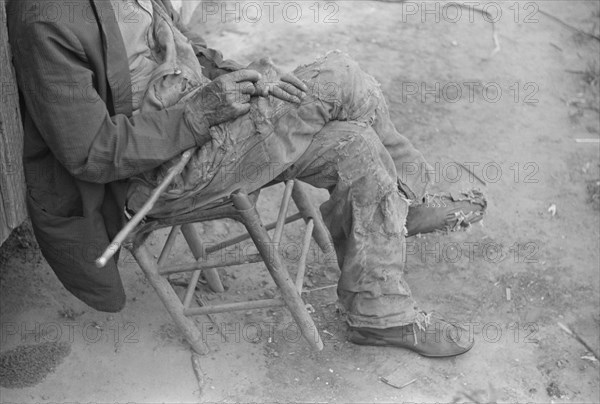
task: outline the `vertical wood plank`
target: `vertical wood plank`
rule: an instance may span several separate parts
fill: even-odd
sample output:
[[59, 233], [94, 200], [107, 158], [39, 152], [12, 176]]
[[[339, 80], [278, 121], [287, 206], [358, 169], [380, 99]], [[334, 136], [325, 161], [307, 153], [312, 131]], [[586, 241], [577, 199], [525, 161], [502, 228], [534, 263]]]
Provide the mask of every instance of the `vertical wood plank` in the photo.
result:
[[20, 225], [27, 216], [25, 204], [25, 184], [22, 164], [23, 132], [19, 107], [18, 94], [14, 70], [11, 62], [12, 56], [8, 42], [7, 21], [5, 5], [6, 0], [0, 0], [0, 244], [3, 243], [13, 229]]

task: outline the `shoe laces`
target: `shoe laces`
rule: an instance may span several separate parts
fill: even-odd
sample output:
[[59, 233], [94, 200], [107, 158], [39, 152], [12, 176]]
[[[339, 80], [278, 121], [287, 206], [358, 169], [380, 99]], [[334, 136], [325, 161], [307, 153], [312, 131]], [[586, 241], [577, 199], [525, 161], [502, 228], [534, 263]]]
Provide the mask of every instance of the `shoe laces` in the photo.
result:
[[415, 320], [413, 324], [413, 329], [414, 345], [416, 346], [418, 343], [417, 329], [420, 331], [426, 331], [427, 327], [431, 324], [431, 317], [432, 313], [428, 313], [421, 311], [416, 314]]

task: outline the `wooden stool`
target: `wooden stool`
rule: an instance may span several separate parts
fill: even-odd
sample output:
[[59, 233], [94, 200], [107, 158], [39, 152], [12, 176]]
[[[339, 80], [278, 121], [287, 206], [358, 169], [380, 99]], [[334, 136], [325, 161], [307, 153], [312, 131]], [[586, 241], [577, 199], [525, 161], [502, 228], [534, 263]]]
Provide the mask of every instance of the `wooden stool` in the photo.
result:
[[[302, 184], [291, 180], [286, 183], [277, 221], [267, 226], [263, 226], [256, 205], [260, 190], [248, 195], [241, 192], [234, 193], [224, 204], [196, 210], [187, 214], [167, 219], [149, 220], [137, 226], [129, 235], [123, 244], [130, 250], [166, 308], [194, 350], [200, 354], [208, 353], [208, 348], [191, 316], [233, 311], [287, 306], [306, 341], [314, 350], [322, 350], [323, 344], [316, 327], [301, 298], [307, 256], [312, 235], [324, 253], [333, 253], [333, 243], [319, 213], [311, 203]], [[270, 299], [197, 307], [191, 307], [196, 286], [202, 271], [212, 291], [224, 292], [217, 268], [258, 262], [262, 260], [265, 264], [282, 296]], [[304, 218], [306, 226], [296, 279], [292, 280], [284, 264], [279, 248], [284, 225]], [[204, 249], [193, 224], [224, 218], [234, 219], [244, 225], [248, 233]], [[253, 240], [258, 252], [238, 260], [226, 261], [206, 258], [209, 254], [249, 239]], [[195, 264], [166, 265], [167, 258], [174, 244], [180, 229], [195, 258]], [[152, 232], [166, 226], [172, 228], [157, 261], [153, 259], [145, 243]], [[181, 300], [165, 277], [171, 274], [192, 272], [184, 298]], [[290, 197], [294, 201], [300, 213], [287, 217]], [[274, 229], [272, 238], [267, 232]]]

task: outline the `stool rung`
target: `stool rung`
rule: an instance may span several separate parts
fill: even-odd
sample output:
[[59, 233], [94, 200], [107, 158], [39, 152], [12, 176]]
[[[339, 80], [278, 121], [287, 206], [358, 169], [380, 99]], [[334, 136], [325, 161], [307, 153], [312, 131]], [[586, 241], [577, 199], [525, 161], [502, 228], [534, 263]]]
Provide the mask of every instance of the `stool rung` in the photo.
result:
[[162, 267], [158, 270], [160, 275], [167, 275], [186, 272], [233, 266], [256, 263], [262, 262], [263, 260], [260, 254], [249, 254], [242, 260], [230, 260], [232, 261], [215, 260], [212, 262], [199, 262], [169, 266], [167, 267]]
[[[251, 238], [250, 234], [244, 234], [234, 238], [224, 241], [216, 245], [206, 248], [205, 253], [210, 254], [217, 251], [242, 242]], [[290, 216], [285, 220], [285, 225], [299, 220], [303, 218], [302, 213], [297, 213]], [[265, 226], [265, 230], [271, 230], [275, 228], [278, 222], [274, 222]]]
[[276, 298], [272, 299], [267, 299], [243, 302], [232, 303], [224, 304], [216, 306], [196, 307], [184, 309], [184, 315], [187, 316], [203, 315], [235, 311], [258, 309], [266, 308], [281, 307], [285, 306], [285, 302], [280, 298]]

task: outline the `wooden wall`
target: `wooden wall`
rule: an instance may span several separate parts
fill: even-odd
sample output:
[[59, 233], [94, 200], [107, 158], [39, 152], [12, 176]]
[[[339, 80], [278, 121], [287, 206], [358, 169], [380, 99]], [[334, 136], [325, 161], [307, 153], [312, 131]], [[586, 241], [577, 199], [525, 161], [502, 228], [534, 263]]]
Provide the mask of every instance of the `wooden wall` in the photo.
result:
[[4, 242], [14, 228], [20, 225], [26, 217], [24, 176], [22, 165], [23, 132], [18, 101], [18, 95], [14, 72], [11, 62], [11, 55], [8, 43], [6, 20], [5, 0], [0, 0], [0, 245]]

